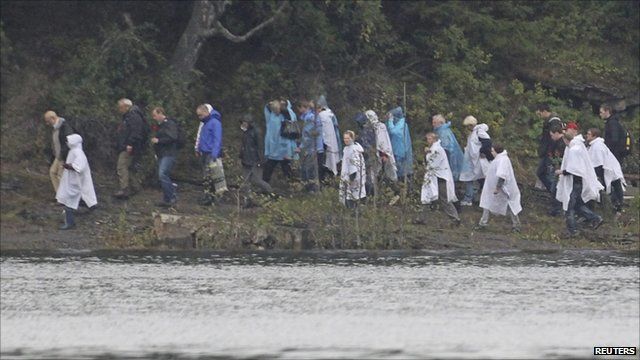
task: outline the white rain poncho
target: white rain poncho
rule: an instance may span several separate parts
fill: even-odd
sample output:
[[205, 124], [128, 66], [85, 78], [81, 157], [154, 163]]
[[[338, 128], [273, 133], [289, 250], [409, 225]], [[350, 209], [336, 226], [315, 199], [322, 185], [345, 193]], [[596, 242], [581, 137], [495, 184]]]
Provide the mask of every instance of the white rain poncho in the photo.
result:
[[447, 202], [454, 202], [458, 200], [455, 194], [455, 185], [448, 161], [446, 152], [441, 145], [441, 141], [438, 140], [430, 146], [429, 151], [426, 156], [426, 170], [421, 192], [421, 200], [422, 204], [429, 204], [438, 199], [438, 178], [444, 179], [446, 181], [447, 193]]
[[463, 164], [459, 179], [461, 181], [474, 181], [480, 179], [485, 178], [489, 165], [489, 161], [485, 158], [480, 156], [480, 151], [482, 144], [479, 139], [491, 139], [487, 132], [489, 127], [485, 124], [477, 124], [468, 137], [464, 153]]
[[325, 109], [318, 113], [318, 117], [322, 125], [322, 133], [324, 144], [326, 145], [325, 154], [325, 161], [324, 165], [336, 175], [338, 174], [337, 165], [340, 161], [340, 150], [333, 120], [335, 116], [333, 112], [329, 109]]
[[[504, 151], [498, 154], [490, 164], [487, 173], [480, 200], [480, 207], [496, 214], [502, 215], [506, 215], [508, 206], [515, 216], [522, 211], [521, 202], [521, 195], [515, 177], [512, 165], [506, 150]], [[494, 194], [500, 177], [505, 180], [498, 194]]]
[[97, 204], [97, 200], [92, 180], [90, 167], [82, 148], [82, 137], [77, 134], [67, 135], [67, 142], [70, 150], [67, 156], [66, 163], [71, 165], [74, 170], [65, 169], [61, 178], [59, 187], [56, 196], [58, 202], [72, 209], [77, 209], [81, 198], [89, 208]]
[[[366, 197], [366, 191], [365, 187], [366, 177], [366, 172], [365, 163], [363, 155], [364, 150], [360, 144], [355, 142], [351, 145], [347, 146], [343, 149], [343, 155], [341, 169], [341, 176], [339, 194], [341, 203], [345, 204], [347, 200], [357, 200]], [[355, 173], [355, 180], [351, 181], [350, 177]]]
[[385, 154], [393, 170], [393, 174], [388, 174], [394, 176], [390, 179], [394, 181], [397, 180], [397, 170], [391, 142], [386, 125], [379, 121], [377, 114], [373, 110], [369, 110], [364, 113], [368, 120], [372, 125], [374, 129], [376, 137], [376, 153], [380, 167], [382, 165], [380, 157], [380, 153]]
[[601, 166], [603, 166], [604, 172], [604, 178], [607, 194], [611, 193], [611, 183], [616, 180], [620, 179], [623, 190], [626, 188], [626, 184], [620, 163], [610, 150], [605, 144], [603, 138], [598, 137], [591, 141], [588, 150], [590, 160], [594, 168]]
[[557, 184], [556, 199], [562, 203], [564, 211], [567, 211], [571, 193], [573, 189], [573, 174], [582, 178], [582, 191], [581, 198], [585, 203], [591, 200], [600, 200], [599, 191], [605, 189], [598, 180], [593, 166], [590, 160], [582, 135], [577, 135], [570, 143], [565, 150], [561, 167], [561, 170], [565, 170], [572, 175], [561, 175]]

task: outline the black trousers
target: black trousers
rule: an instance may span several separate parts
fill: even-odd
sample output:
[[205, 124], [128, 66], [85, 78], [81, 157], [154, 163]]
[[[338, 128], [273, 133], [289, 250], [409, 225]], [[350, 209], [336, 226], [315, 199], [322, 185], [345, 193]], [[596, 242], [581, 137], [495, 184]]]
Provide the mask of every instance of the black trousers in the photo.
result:
[[263, 174], [263, 180], [269, 183], [271, 179], [274, 170], [277, 165], [280, 164], [282, 170], [284, 175], [290, 180], [292, 176], [291, 161], [289, 160], [276, 160], [268, 159], [264, 165]]

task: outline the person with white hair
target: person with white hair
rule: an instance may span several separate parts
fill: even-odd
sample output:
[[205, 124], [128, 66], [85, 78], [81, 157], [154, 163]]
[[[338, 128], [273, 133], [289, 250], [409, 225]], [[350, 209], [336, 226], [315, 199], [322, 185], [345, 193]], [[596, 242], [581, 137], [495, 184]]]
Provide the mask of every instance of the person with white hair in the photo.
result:
[[201, 129], [200, 139], [198, 143], [198, 151], [201, 155], [200, 157], [203, 170], [204, 180], [203, 178], [204, 196], [199, 200], [199, 204], [203, 206], [209, 206], [214, 204], [217, 198], [228, 190], [226, 182], [222, 160], [222, 142], [223, 138], [221, 118], [221, 114], [216, 109], [210, 110], [205, 104], [201, 104], [196, 109], [196, 114], [203, 125]]
[[150, 132], [150, 125], [146, 122], [143, 111], [129, 99], [123, 98], [117, 102], [118, 110], [122, 115], [122, 121], [117, 130], [117, 149], [118, 153], [117, 168], [117, 173], [119, 181], [119, 189], [113, 196], [124, 200], [140, 187], [140, 181], [135, 173], [135, 165], [140, 159], [145, 149]]
[[84, 201], [88, 208], [92, 208], [97, 204], [97, 200], [91, 175], [91, 172], [88, 161], [82, 147], [82, 137], [77, 134], [68, 135], [66, 141], [70, 149], [63, 166], [64, 170], [56, 196], [57, 201], [64, 206], [65, 221], [63, 226], [60, 227], [61, 230], [68, 230], [75, 227], [74, 214], [78, 207], [80, 200]]
[[63, 165], [69, 150], [66, 142], [67, 136], [75, 133], [75, 131], [71, 125], [63, 118], [58, 116], [54, 111], [48, 110], [44, 115], [44, 121], [53, 128], [52, 137], [52, 160], [49, 172], [50, 178], [55, 192], [57, 192], [64, 170]]
[[459, 180], [466, 183], [465, 195], [460, 204], [463, 206], [471, 206], [476, 192], [474, 187], [476, 180], [482, 189], [489, 163], [493, 158], [491, 151], [491, 139], [488, 133], [488, 127], [485, 123], [478, 124], [477, 119], [473, 116], [467, 116], [463, 121], [463, 126], [468, 130], [467, 143], [464, 152], [464, 158]]
[[361, 145], [355, 142], [355, 133], [349, 130], [343, 134], [344, 148], [340, 174], [341, 176], [339, 190], [339, 200], [348, 208], [354, 208], [360, 200], [366, 197], [366, 190], [365, 186], [366, 178], [366, 168], [365, 161], [363, 156], [364, 150]]

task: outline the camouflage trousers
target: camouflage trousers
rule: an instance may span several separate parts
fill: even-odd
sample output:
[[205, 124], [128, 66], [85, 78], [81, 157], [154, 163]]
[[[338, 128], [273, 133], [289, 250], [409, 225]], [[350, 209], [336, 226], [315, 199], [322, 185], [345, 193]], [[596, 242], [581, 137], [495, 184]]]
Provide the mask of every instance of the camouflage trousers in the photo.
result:
[[202, 160], [204, 180], [203, 181], [204, 191], [205, 195], [210, 196], [218, 195], [228, 191], [224, 173], [223, 164], [220, 158], [214, 160], [209, 156], [203, 156]]

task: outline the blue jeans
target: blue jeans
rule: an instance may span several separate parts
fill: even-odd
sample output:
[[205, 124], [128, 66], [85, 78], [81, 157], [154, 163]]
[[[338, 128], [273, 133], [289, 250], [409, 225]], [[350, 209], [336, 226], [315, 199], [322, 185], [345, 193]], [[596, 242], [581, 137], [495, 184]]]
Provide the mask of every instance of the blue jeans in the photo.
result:
[[[476, 181], [468, 181], [466, 182], [465, 183], [465, 192], [464, 196], [463, 201], [468, 202], [473, 202], [476, 191], [475, 187], [475, 183]], [[481, 192], [485, 181], [484, 177], [483, 179], [478, 179], [477, 181], [479, 184], [480, 185], [479, 189]]]
[[166, 202], [174, 202], [176, 199], [175, 189], [172, 181], [170, 178], [170, 174], [176, 160], [175, 156], [164, 156], [159, 159], [158, 168], [158, 175], [160, 183], [163, 193], [163, 200]]
[[536, 173], [537, 176], [551, 195], [551, 208], [552, 212], [561, 213], [561, 203], [555, 199], [557, 184], [557, 179], [555, 175], [555, 169], [550, 158], [547, 156], [540, 159]]
[[569, 232], [574, 233], [577, 231], [576, 214], [583, 216], [587, 221], [592, 222], [600, 218], [599, 216], [590, 210], [583, 201], [581, 196], [582, 192], [582, 179], [574, 179], [572, 193], [571, 191], [568, 207], [568, 209], [565, 214], [566, 218], [566, 224]]

